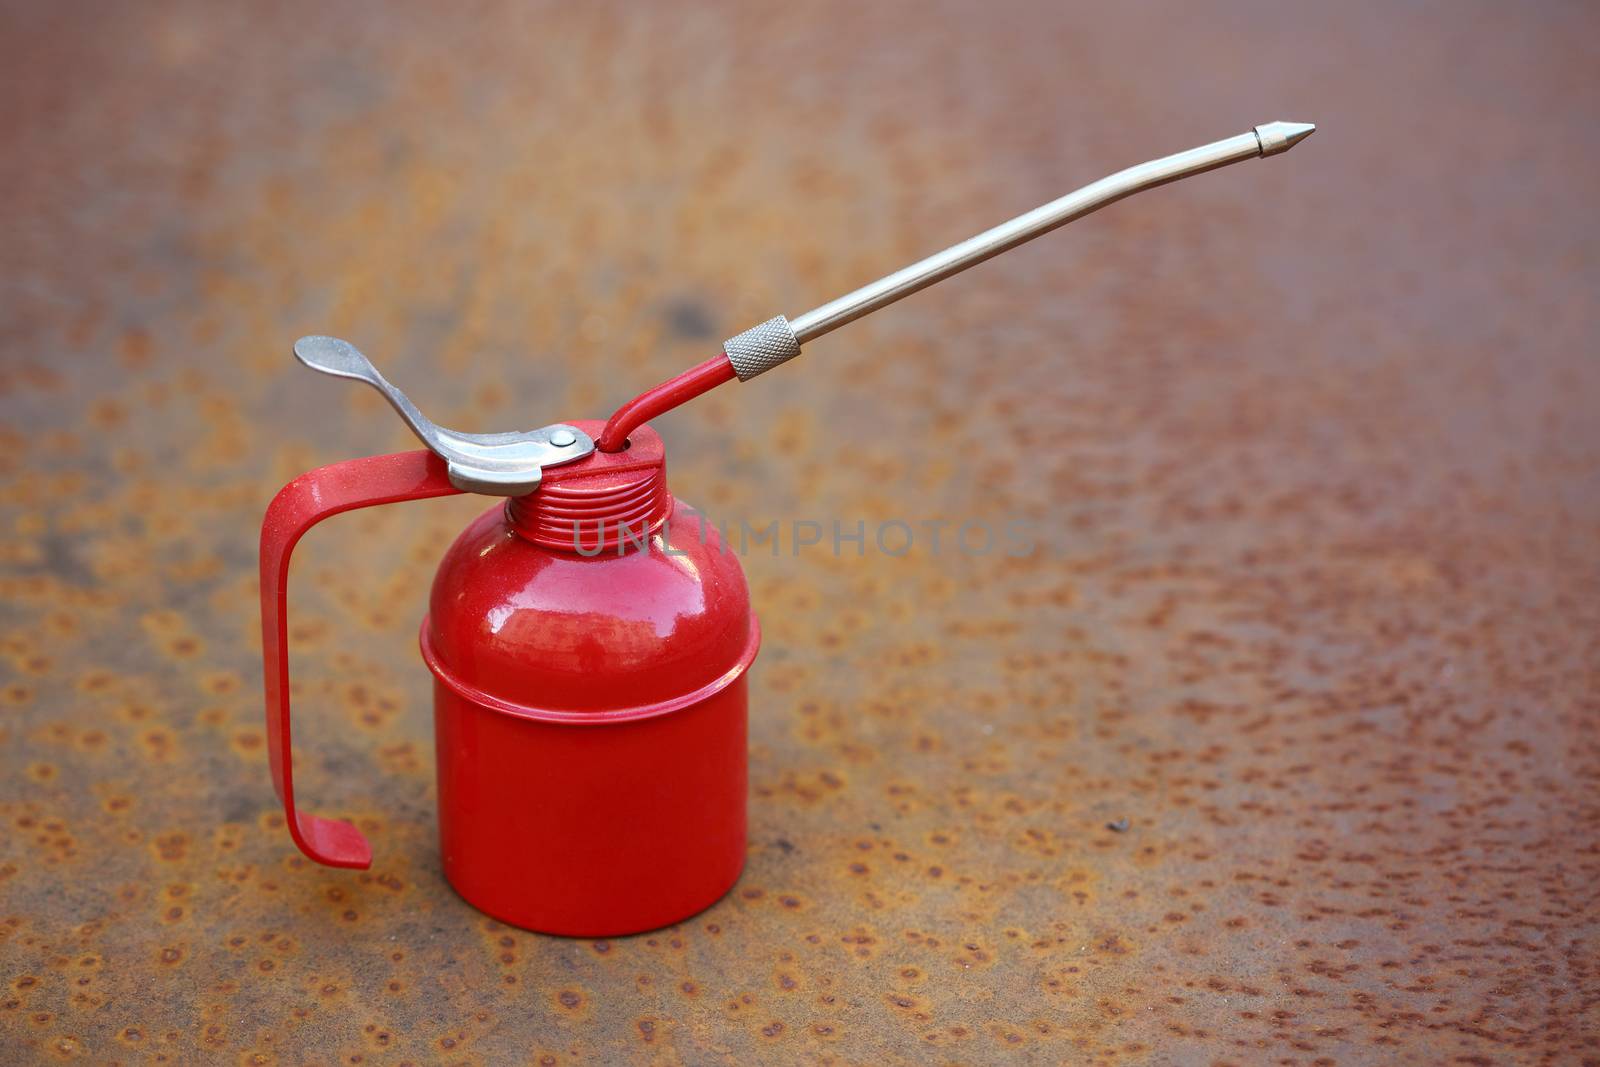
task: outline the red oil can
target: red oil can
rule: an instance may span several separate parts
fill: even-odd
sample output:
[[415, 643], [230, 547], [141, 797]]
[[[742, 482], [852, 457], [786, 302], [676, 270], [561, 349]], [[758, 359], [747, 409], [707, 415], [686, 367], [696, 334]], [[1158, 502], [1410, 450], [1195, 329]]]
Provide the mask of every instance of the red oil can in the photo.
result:
[[[731, 887], [742, 868], [745, 846], [747, 672], [760, 638], [741, 567], [712, 524], [669, 494], [661, 438], [643, 426], [631, 434], [626, 451], [600, 452], [545, 472], [536, 490], [493, 506], [463, 531], [440, 563], [420, 637], [423, 655], [434, 676], [440, 838], [445, 876], [468, 902], [509, 924], [575, 937], [617, 935], [668, 925], [711, 905]], [[445, 461], [427, 451], [338, 463], [306, 474], [284, 488], [269, 508], [262, 539], [262, 606], [272, 768], [295, 841], [312, 860], [336, 866], [369, 866], [371, 850], [355, 826], [297, 812], [293, 794], [287, 673], [287, 568], [293, 544], [315, 522], [352, 508], [456, 493]], [[573, 423], [585, 435], [599, 424]]]
[[620, 934], [672, 923], [711, 904], [730, 888], [742, 865], [745, 830], [746, 679], [759, 639], [742, 571], [717, 534], [667, 491], [662, 445], [644, 422], [732, 379], [747, 381], [801, 355], [801, 345], [969, 267], [1135, 193], [1242, 161], [1281, 155], [1315, 131], [1311, 123], [1273, 122], [1235, 136], [1125, 169], [800, 315], [793, 321], [779, 315], [725, 341], [722, 353], [634, 398], [604, 424], [558, 424], [523, 433], [463, 434], [433, 425], [350, 344], [329, 337], [301, 338], [295, 355], [314, 370], [367, 382], [383, 394], [431, 450], [334, 464], [296, 478], [271, 504], [263, 527], [261, 555], [263, 639], [271, 768], [297, 845], [318, 863], [368, 867], [371, 850], [355, 826], [296, 812], [291, 771], [286, 605], [288, 561], [294, 544], [309, 526], [343, 510], [467, 491], [509, 497], [463, 531], [439, 567], [420, 641], [433, 675], [444, 873], [467, 901], [515, 925], [570, 935]]

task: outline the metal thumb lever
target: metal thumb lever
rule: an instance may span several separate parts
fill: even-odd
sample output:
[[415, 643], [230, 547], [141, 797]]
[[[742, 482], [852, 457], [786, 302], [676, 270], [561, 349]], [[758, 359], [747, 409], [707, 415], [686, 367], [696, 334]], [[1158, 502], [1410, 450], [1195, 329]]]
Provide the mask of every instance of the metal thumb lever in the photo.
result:
[[423, 415], [407, 396], [379, 373], [368, 358], [353, 345], [338, 338], [314, 335], [301, 338], [293, 345], [296, 358], [307, 367], [332, 376], [366, 382], [382, 394], [429, 449], [447, 462], [450, 484], [463, 491], [502, 496], [517, 496], [532, 492], [540, 484], [543, 468], [573, 462], [594, 452], [594, 442], [585, 432], [568, 424], [555, 424], [531, 431], [484, 434], [469, 434], [442, 428]]

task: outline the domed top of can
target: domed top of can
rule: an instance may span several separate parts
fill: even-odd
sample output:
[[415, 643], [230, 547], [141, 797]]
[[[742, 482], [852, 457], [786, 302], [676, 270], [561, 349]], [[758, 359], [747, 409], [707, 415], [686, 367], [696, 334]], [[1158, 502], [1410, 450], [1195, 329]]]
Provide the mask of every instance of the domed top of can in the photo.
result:
[[[549, 471], [536, 493], [494, 507], [467, 527], [447, 552], [437, 572], [421, 637], [423, 655], [439, 681], [476, 703], [528, 718], [584, 723], [637, 719], [673, 711], [704, 699], [737, 680], [752, 662], [760, 639], [742, 568], [714, 525], [666, 492], [662, 441], [648, 426], [633, 432], [626, 452], [596, 454], [567, 468]], [[597, 424], [578, 423], [585, 432], [597, 432]], [[534, 499], [548, 491], [551, 501]]]

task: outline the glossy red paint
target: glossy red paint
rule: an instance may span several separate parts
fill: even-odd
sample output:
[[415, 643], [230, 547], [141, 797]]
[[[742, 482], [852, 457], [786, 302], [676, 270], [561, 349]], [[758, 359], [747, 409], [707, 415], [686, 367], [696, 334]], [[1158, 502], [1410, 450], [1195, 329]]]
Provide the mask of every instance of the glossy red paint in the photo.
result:
[[[422, 654], [434, 674], [442, 865], [451, 884], [474, 906], [516, 926], [572, 936], [618, 935], [673, 923], [708, 906], [730, 889], [742, 867], [745, 849], [747, 671], [760, 637], [741, 567], [714, 527], [666, 491], [662, 442], [648, 427], [640, 427], [624, 452], [598, 453], [574, 465], [550, 470], [537, 493], [490, 508], [461, 534], [440, 563], [421, 635]], [[452, 493], [440, 462], [426, 452], [338, 463], [301, 476], [278, 494], [262, 530], [262, 603], [271, 761], [295, 841], [310, 858], [332, 866], [367, 867], [372, 852], [354, 826], [295, 812], [290, 770], [286, 632], [286, 568], [294, 542], [312, 524], [346, 509]], [[561, 522], [574, 523], [568, 544], [555, 535]], [[577, 423], [593, 434], [599, 423]]]
[[262, 526], [260, 544], [260, 600], [267, 739], [271, 771], [293, 841], [309, 857], [330, 867], [369, 868], [372, 855], [369, 843], [354, 825], [297, 811], [293, 788], [291, 739], [287, 596], [290, 558], [294, 547], [309, 528], [338, 513], [370, 506], [460, 493], [449, 483], [444, 462], [428, 451], [414, 452], [347, 460], [302, 474], [283, 487], [269, 505]]
[[631, 400], [615, 412], [595, 439], [599, 450], [608, 453], [620, 452], [627, 444], [634, 431], [645, 422], [737, 377], [736, 370], [726, 353], [719, 354], [650, 389]]

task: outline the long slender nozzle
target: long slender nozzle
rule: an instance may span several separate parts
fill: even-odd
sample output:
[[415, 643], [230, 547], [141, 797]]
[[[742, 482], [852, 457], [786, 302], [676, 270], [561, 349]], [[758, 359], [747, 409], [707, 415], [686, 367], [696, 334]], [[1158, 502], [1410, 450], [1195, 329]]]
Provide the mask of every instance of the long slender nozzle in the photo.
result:
[[1135, 193], [1241, 161], [1283, 153], [1316, 130], [1313, 124], [1280, 121], [1258, 126], [1249, 132], [1122, 170], [1017, 217], [805, 313], [791, 321], [778, 317], [728, 340], [724, 346], [741, 380], [747, 380], [798, 354], [801, 345], [942, 280]]
[[636, 398], [613, 415], [597, 445], [604, 452], [623, 448], [628, 432], [641, 423], [733, 377], [746, 381], [801, 354], [801, 345], [931, 285], [1135, 193], [1241, 161], [1284, 153], [1316, 130], [1314, 124], [1278, 121], [1254, 127], [1249, 132], [1122, 170], [948, 248], [790, 320], [780, 315], [723, 342], [725, 353]]

